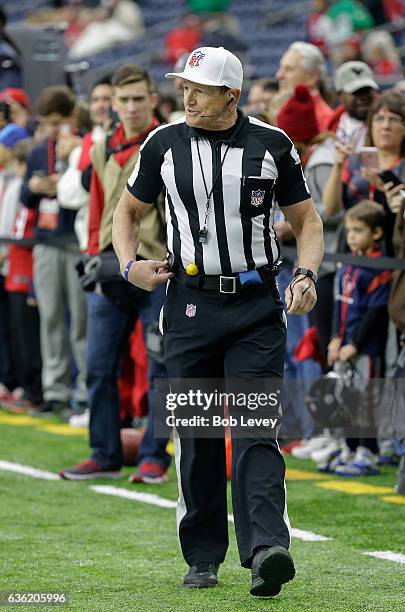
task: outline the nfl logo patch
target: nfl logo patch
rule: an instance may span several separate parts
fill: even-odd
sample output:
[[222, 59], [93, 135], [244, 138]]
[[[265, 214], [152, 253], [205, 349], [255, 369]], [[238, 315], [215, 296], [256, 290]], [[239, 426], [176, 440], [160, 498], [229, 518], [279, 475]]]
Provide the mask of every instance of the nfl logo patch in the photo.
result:
[[187, 304], [186, 308], [185, 313], [187, 317], [192, 318], [196, 316], [196, 306], [192, 304]]
[[205, 56], [205, 55], [202, 51], [198, 50], [197, 50], [190, 58], [188, 63], [190, 67], [198, 67]]
[[265, 193], [266, 192], [261, 190], [253, 191], [252, 189], [251, 198], [251, 205], [257, 207], [262, 205], [264, 201]]

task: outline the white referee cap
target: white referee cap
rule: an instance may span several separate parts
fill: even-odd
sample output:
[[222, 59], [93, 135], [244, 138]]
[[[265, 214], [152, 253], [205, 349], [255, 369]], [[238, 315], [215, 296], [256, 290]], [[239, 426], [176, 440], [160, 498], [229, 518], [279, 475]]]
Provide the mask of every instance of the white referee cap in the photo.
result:
[[180, 73], [166, 73], [165, 78], [174, 78], [179, 77], [197, 83], [213, 86], [226, 86], [233, 89], [241, 89], [243, 81], [243, 69], [240, 60], [232, 53], [222, 47], [202, 47], [193, 51], [188, 58], [184, 70]]

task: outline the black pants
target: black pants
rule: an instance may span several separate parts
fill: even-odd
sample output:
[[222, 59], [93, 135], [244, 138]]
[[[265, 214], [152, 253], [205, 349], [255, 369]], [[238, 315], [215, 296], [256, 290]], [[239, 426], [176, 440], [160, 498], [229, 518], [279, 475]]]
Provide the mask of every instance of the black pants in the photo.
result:
[[[191, 378], [239, 378], [251, 380], [255, 378], [282, 378], [286, 332], [283, 316], [283, 308], [275, 283], [251, 287], [236, 294], [228, 295], [187, 287], [174, 280], [169, 286], [163, 317], [165, 360], [170, 379]], [[204, 561], [220, 563], [224, 560], [228, 545], [225, 455], [224, 439], [186, 438], [175, 436], [176, 464], [179, 488], [179, 502], [177, 516], [180, 544], [184, 558], [189, 565]], [[232, 492], [235, 526], [242, 567], [250, 567], [255, 550], [260, 546], [289, 545], [290, 539], [284, 479], [285, 465], [276, 440], [268, 438], [236, 438], [232, 436], [233, 467], [232, 474]]]
[[0, 275], [0, 383], [4, 384], [10, 391], [17, 387], [21, 384], [18, 379], [15, 369], [15, 365], [13, 357], [11, 322], [11, 311], [9, 293], [5, 290], [4, 285], [5, 280], [4, 276]]
[[326, 365], [327, 355], [327, 349], [332, 333], [332, 327], [334, 307], [334, 281], [335, 273], [333, 272], [320, 277], [317, 284], [317, 302], [310, 316], [311, 323], [315, 325], [317, 329], [319, 340], [319, 346], [323, 361]]
[[40, 345], [40, 321], [37, 307], [27, 305], [27, 294], [14, 292], [9, 292], [10, 316], [10, 324], [12, 339], [13, 352], [19, 383], [24, 389], [27, 399], [34, 404], [40, 404], [42, 401], [42, 392], [41, 375], [42, 365]]

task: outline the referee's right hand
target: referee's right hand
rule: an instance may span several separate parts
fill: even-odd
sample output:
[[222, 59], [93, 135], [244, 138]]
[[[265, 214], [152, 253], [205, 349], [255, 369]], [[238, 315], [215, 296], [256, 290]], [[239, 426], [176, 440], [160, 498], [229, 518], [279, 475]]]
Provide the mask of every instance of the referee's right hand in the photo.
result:
[[285, 298], [288, 314], [293, 314], [300, 315], [309, 313], [316, 304], [317, 298], [315, 284], [311, 278], [304, 276], [300, 277], [295, 277], [286, 288], [285, 293]]
[[136, 261], [131, 267], [128, 274], [128, 281], [140, 288], [151, 292], [158, 286], [165, 283], [170, 279], [174, 277], [173, 273], [167, 271], [167, 263], [164, 261], [142, 260], [140, 261]]

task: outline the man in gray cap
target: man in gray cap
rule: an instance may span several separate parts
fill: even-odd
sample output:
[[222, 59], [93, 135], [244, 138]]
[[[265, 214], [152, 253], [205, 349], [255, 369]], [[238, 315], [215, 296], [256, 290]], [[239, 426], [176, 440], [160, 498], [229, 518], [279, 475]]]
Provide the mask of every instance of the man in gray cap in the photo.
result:
[[371, 69], [366, 63], [359, 61], [350, 61], [340, 65], [335, 74], [335, 88], [341, 99], [341, 104], [336, 110], [328, 126], [330, 130], [335, 131], [337, 140], [344, 145], [351, 144], [353, 152], [364, 146], [367, 128], [365, 124], [369, 110], [379, 89], [378, 85], [375, 80]]

